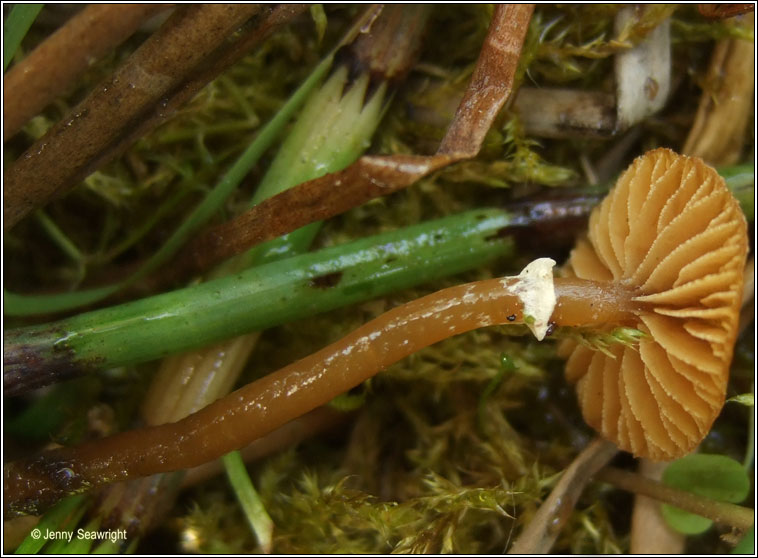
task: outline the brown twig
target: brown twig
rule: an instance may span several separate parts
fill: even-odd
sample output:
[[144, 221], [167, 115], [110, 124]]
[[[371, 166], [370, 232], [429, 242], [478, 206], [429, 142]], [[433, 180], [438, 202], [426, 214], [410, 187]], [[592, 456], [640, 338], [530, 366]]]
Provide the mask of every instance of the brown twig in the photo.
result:
[[584, 488], [591, 478], [615, 456], [618, 450], [614, 444], [597, 438], [584, 449], [564, 472], [556, 486], [509, 550], [508, 554], [544, 554], [550, 551], [562, 528], [570, 516]]
[[239, 216], [200, 235], [177, 257], [174, 276], [203, 270], [254, 245], [292, 231], [309, 223], [331, 217], [376, 197], [383, 196], [409, 186], [421, 178], [456, 161], [476, 156], [487, 132], [512, 91], [515, 73], [520, 53], [534, 5], [500, 5], [496, 9], [469, 87], [436, 154], [432, 156], [364, 156], [346, 169], [309, 181], [267, 200]]
[[485, 136], [512, 91], [515, 75], [524, 41], [534, 7], [530, 4], [499, 5], [494, 14], [469, 86], [460, 103], [453, 120], [439, 148], [437, 153], [454, 154], [460, 159], [476, 156], [479, 151]]
[[610, 467], [606, 467], [595, 476], [597, 480], [611, 484], [618, 488], [646, 496], [696, 514], [720, 524], [746, 530], [752, 527], [754, 523], [754, 510], [749, 508], [729, 503], [712, 500], [692, 493], [671, 487], [638, 474]]
[[198, 66], [223, 44], [231, 34], [261, 8], [255, 4], [199, 4], [180, 7], [153, 36], [144, 43], [112, 76], [95, 88], [89, 96], [72, 111], [71, 115], [55, 126], [6, 169], [4, 177], [4, 214], [6, 231], [33, 209], [64, 193], [114, 154], [108, 148], [119, 145], [123, 136], [128, 134], [145, 115], [158, 110], [174, 90], [182, 85]]
[[3, 121], [4, 141], [15, 134], [30, 118], [37, 114], [53, 100], [67, 90], [90, 65], [130, 36], [145, 21], [157, 13], [168, 8], [169, 4], [94, 4], [86, 7], [8, 71], [4, 78]]

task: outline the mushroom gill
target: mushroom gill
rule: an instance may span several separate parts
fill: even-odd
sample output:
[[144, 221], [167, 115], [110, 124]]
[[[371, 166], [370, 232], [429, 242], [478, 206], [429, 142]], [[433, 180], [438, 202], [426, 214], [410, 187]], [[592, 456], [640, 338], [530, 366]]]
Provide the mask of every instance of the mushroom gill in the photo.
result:
[[567, 356], [566, 378], [575, 383], [580, 405], [586, 422], [625, 451], [654, 460], [671, 460], [691, 452], [705, 437], [723, 405], [737, 327], [747, 249], [747, 231], [745, 218], [722, 178], [699, 158], [685, 157], [667, 149], [655, 149], [634, 160], [605, 199], [591, 214], [587, 237], [578, 242], [566, 266], [564, 275], [599, 281], [614, 281], [638, 290], [635, 300], [642, 304], [636, 327], [647, 334], [635, 349], [617, 343], [605, 354], [567, 339], [561, 346], [562, 355]]

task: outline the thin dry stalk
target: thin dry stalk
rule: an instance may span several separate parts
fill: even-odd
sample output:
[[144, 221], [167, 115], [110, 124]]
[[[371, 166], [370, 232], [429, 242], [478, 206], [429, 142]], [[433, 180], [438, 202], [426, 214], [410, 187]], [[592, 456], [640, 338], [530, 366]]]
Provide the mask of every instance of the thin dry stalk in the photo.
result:
[[556, 486], [509, 550], [508, 554], [546, 554], [550, 551], [562, 528], [570, 516], [584, 488], [594, 475], [614, 457], [619, 450], [613, 443], [597, 438], [587, 446], [564, 472]]
[[610, 467], [606, 467], [596, 475], [597, 480], [608, 483], [620, 489], [647, 496], [660, 502], [664, 502], [682, 509], [709, 519], [716, 523], [744, 530], [750, 529], [754, 523], [754, 510], [749, 508], [733, 504], [711, 500], [692, 493], [671, 487], [659, 482], [634, 473]]
[[147, 114], [160, 107], [168, 95], [178, 87], [249, 18], [260, 10], [260, 6], [247, 4], [198, 4], [178, 8], [162, 27], [136, 51], [119, 70], [93, 90], [91, 94], [71, 112], [71, 116], [61, 121], [6, 169], [4, 177], [4, 214], [6, 230], [12, 227], [33, 209], [64, 193], [104, 162], [103, 152], [110, 156], [109, 147], [117, 143]]
[[3, 140], [7, 141], [31, 118], [37, 114], [53, 100], [71, 87], [84, 71], [109, 51], [131, 36], [142, 23], [157, 13], [168, 8], [169, 4], [94, 4], [86, 7], [48, 38], [17, 64], [4, 76], [3, 123]]

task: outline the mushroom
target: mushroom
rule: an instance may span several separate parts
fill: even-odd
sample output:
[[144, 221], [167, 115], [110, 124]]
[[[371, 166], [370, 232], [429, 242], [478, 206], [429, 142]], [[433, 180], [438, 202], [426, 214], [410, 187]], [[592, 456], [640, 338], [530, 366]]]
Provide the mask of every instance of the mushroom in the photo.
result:
[[134, 430], [74, 447], [56, 449], [29, 459], [7, 464], [4, 473], [5, 511], [15, 514], [39, 511], [67, 493], [83, 491], [100, 484], [192, 467], [241, 447], [344, 392], [417, 350], [459, 333], [494, 324], [527, 324], [539, 340], [554, 326], [583, 326], [606, 331], [618, 325], [635, 326], [647, 334], [637, 348], [613, 345], [606, 354], [566, 340], [560, 349], [568, 357], [566, 376], [575, 383], [585, 420], [622, 449], [653, 459], [671, 459], [691, 451], [702, 440], [722, 406], [735, 336], [747, 247], [745, 219], [723, 180], [700, 160], [659, 148], [637, 159], [590, 218], [589, 236], [579, 242], [562, 277], [553, 280], [552, 260], [540, 259], [527, 266], [519, 276], [481, 281], [447, 288], [390, 310], [336, 342], [238, 390], [178, 422]]
[[584, 420], [621, 449], [655, 461], [676, 459], [692, 451], [709, 431], [724, 402], [727, 381], [737, 329], [747, 245], [746, 223], [740, 207], [719, 175], [699, 158], [685, 157], [666, 149], [655, 149], [636, 159], [619, 179], [615, 187], [591, 215], [587, 237], [579, 240], [564, 271], [567, 276], [618, 283], [638, 290], [634, 300], [644, 303], [635, 327], [647, 334], [636, 349], [616, 343], [606, 352], [594, 351], [570, 339], [563, 342], [559, 352], [568, 357], [565, 377], [575, 384]]

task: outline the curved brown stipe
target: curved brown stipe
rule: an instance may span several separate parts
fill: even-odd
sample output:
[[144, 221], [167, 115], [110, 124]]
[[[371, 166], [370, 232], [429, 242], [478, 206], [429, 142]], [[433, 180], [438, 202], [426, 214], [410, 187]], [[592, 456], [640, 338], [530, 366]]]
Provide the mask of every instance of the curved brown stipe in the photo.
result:
[[654, 460], [671, 460], [691, 452], [709, 431], [723, 404], [737, 327], [747, 249], [746, 223], [740, 208], [719, 175], [699, 159], [679, 155], [668, 149], [655, 149], [636, 159], [599, 207], [592, 212], [587, 238], [578, 242], [566, 267], [566, 275], [587, 279], [617, 282], [640, 291], [635, 300], [645, 303], [646, 309], [639, 313], [637, 328], [648, 334], [637, 350], [619, 345], [611, 348], [612, 357], [567, 340], [560, 349], [567, 358], [566, 378], [575, 385], [585, 421], [625, 451]]

